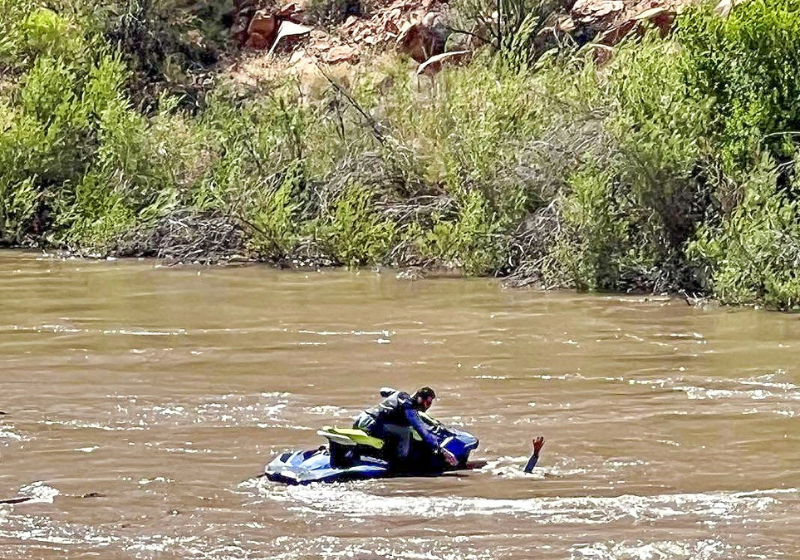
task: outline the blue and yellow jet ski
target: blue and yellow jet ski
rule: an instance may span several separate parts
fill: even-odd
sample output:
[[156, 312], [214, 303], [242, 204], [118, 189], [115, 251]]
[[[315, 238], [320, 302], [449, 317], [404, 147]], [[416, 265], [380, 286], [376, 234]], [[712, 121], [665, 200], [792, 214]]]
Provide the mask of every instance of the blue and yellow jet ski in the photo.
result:
[[419, 415], [430, 427], [430, 431], [439, 441], [440, 447], [455, 456], [458, 464], [453, 468], [445, 462], [441, 455], [435, 455], [424, 445], [420, 436], [415, 431], [409, 461], [399, 468], [385, 450], [384, 441], [356, 428], [324, 427], [316, 433], [327, 439], [327, 444], [317, 449], [282, 453], [265, 467], [265, 475], [269, 480], [289, 484], [305, 484], [315, 482], [330, 482], [398, 476], [431, 475], [440, 474], [446, 471], [466, 468], [470, 453], [478, 447], [478, 439], [468, 432], [444, 425], [423, 413]]

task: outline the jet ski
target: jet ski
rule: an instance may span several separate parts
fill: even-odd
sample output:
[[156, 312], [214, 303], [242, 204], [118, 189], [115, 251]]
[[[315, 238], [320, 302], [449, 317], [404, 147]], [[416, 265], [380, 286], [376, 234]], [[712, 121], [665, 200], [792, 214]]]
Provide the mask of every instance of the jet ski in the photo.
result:
[[324, 427], [316, 433], [326, 439], [328, 443], [316, 449], [284, 452], [266, 466], [265, 475], [271, 481], [289, 484], [306, 484], [316, 482], [331, 482], [399, 476], [427, 476], [440, 474], [446, 471], [466, 468], [470, 453], [478, 447], [479, 440], [470, 433], [445, 425], [424, 413], [419, 415], [430, 428], [431, 433], [438, 439], [440, 448], [452, 454], [456, 459], [457, 465], [449, 466], [440, 455], [431, 453], [418, 434], [414, 431], [409, 459], [401, 468], [393, 461], [383, 440], [372, 436], [360, 429], [351, 428]]

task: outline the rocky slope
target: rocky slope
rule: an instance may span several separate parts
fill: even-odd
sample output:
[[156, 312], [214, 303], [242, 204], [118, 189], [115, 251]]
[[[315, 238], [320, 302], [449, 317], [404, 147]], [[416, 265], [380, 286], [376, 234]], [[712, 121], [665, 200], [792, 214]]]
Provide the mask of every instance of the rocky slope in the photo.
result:
[[[419, 64], [421, 71], [431, 67], [431, 57], [436, 63], [445, 59], [462, 60], [465, 54], [481, 46], [481, 40], [453, 40], [454, 21], [451, 6], [443, 0], [379, 0], [368, 10], [355, 3], [339, 4], [336, 13], [330, 14], [327, 21], [320, 19], [319, 8], [308, 0], [299, 0], [276, 5], [267, 0], [236, 0], [230, 33], [233, 40], [245, 51], [256, 54], [261, 67], [270, 66], [290, 67], [299, 63], [356, 64], [371, 52], [393, 50], [407, 55]], [[564, 0], [562, 11], [554, 15], [540, 34], [547, 40], [571, 37], [580, 44], [590, 41], [606, 47], [615, 45], [626, 35], [644, 28], [647, 22], [668, 34], [676, 15], [693, 0]], [[728, 10], [732, 0], [722, 0], [720, 11]], [[481, 36], [480, 30], [473, 28], [465, 31]], [[447, 52], [457, 52], [460, 56], [448, 56]]]

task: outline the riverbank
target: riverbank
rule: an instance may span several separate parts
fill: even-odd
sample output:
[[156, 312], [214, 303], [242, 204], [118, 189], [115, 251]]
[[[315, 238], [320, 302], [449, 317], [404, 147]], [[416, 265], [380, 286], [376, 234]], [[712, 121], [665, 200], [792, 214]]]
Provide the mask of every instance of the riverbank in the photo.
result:
[[757, 303], [782, 310], [796, 307], [799, 295], [800, 224], [796, 199], [794, 131], [800, 121], [800, 37], [793, 30], [800, 20], [789, 1], [751, 1], [737, 6], [723, 19], [708, 7], [686, 8], [666, 36], [660, 28], [601, 50], [571, 40], [545, 51], [525, 27], [516, 28], [516, 41], [476, 50], [469, 64], [445, 68], [433, 78], [416, 75], [417, 64], [393, 53], [362, 57], [356, 71], [320, 65], [313, 80], [266, 74], [257, 80], [235, 80], [230, 66], [203, 66], [203, 60], [231, 56], [213, 47], [208, 21], [193, 19], [183, 29], [195, 43], [163, 40], [157, 18], [125, 18], [113, 13], [54, 12], [33, 2], [3, 2], [0, 103], [0, 241], [4, 246], [36, 245], [104, 255], [169, 257], [176, 260], [215, 262], [233, 257], [271, 262], [353, 266], [448, 267], [472, 275], [505, 276], [519, 285], [590, 290], [698, 293], [732, 304]]

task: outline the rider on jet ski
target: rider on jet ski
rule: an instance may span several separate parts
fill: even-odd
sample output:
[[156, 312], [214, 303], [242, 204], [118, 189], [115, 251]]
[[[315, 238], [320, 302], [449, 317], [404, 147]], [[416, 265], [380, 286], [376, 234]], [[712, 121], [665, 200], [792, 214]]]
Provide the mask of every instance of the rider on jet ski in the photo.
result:
[[451, 453], [439, 447], [439, 441], [430, 431], [426, 423], [421, 418], [418, 412], [427, 412], [436, 397], [435, 392], [429, 387], [422, 387], [412, 395], [399, 391], [380, 391], [385, 399], [376, 406], [361, 413], [354, 422], [354, 428], [362, 429], [371, 435], [386, 441], [393, 442], [396, 446], [394, 455], [400, 465], [407, 465], [412, 437], [412, 429], [417, 431], [434, 455], [440, 455], [450, 466], [455, 466], [457, 460]]

